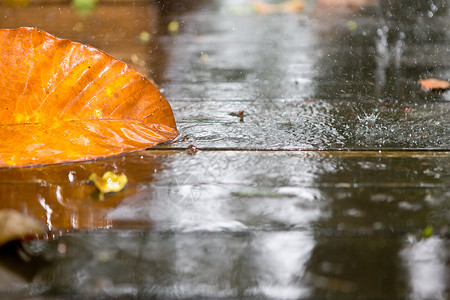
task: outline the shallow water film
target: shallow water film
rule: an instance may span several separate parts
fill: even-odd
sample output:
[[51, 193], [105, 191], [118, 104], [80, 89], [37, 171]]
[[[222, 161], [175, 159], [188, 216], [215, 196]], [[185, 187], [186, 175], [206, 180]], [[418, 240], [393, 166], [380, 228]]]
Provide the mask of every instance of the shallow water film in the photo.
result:
[[[48, 230], [43, 239], [7, 243], [0, 248], [0, 298], [15, 299], [448, 299], [450, 295], [450, 117], [450, 91], [422, 91], [417, 82], [425, 78], [450, 79], [450, 5], [449, 1], [325, 1], [247, 1], [241, 0], [117, 1], [13, 1], [0, 1], [0, 27], [36, 26], [57, 36], [92, 45], [129, 64], [154, 81], [172, 106], [180, 136], [171, 142], [147, 150], [101, 160], [28, 168], [0, 169], [0, 208], [12, 208], [39, 219]], [[86, 182], [90, 174], [108, 171], [127, 174], [128, 182], [126, 190], [101, 197], [94, 186]]]

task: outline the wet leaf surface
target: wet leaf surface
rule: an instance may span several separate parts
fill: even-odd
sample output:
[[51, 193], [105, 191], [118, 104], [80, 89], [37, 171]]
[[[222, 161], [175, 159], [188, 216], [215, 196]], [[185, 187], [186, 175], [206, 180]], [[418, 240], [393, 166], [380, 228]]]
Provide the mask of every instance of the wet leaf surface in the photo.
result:
[[1, 119], [0, 134], [3, 140], [0, 150], [0, 167], [13, 167], [57, 163], [93, 159], [143, 149], [174, 138], [177, 134], [175, 123], [170, 106], [153, 85], [135, 70], [125, 64], [94, 48], [54, 37], [45, 32], [32, 28], [20, 28], [0, 31], [0, 41], [2, 45], [0, 56], [2, 91], [0, 100], [2, 104], [0, 114]]

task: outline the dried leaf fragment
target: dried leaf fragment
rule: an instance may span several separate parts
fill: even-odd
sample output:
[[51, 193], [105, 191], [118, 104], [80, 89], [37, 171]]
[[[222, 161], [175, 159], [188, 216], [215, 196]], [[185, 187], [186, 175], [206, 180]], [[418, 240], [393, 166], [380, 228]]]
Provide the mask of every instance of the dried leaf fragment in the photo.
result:
[[450, 88], [450, 83], [449, 81], [441, 80], [433, 78], [429, 78], [427, 79], [423, 79], [419, 80], [419, 83], [422, 89], [429, 92], [430, 91], [440, 91], [445, 90]]
[[243, 122], [244, 120], [245, 115], [245, 111], [244, 110], [240, 110], [237, 112], [232, 112], [228, 114], [231, 116], [235, 116], [240, 118], [240, 122]]
[[14, 240], [23, 239], [29, 237], [38, 237], [44, 234], [44, 229], [42, 225], [37, 221], [33, 218], [29, 216], [12, 209], [0, 209], [0, 246]]
[[191, 155], [195, 155], [198, 151], [198, 148], [197, 147], [193, 145], [189, 145], [187, 149], [187, 154]]
[[237, 112], [232, 112], [228, 115], [232, 116], [243, 117], [245, 112], [244, 110], [240, 110]]
[[127, 176], [123, 173], [118, 175], [111, 171], [107, 171], [100, 178], [96, 173], [92, 173], [89, 177], [89, 181], [93, 183], [97, 188], [100, 192], [102, 194], [117, 192], [123, 190], [128, 182]]

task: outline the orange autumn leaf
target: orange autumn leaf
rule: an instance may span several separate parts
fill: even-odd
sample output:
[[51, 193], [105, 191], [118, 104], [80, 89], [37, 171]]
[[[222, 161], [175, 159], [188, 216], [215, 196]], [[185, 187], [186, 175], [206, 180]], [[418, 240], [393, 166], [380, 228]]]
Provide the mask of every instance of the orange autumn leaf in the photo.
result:
[[21, 28], [17, 29], [0, 29], [0, 118], [0, 167], [16, 167], [86, 160], [116, 155], [147, 148], [172, 139], [178, 135], [172, 110], [169, 104], [154, 86], [134, 69], [126, 64], [95, 48], [67, 40], [57, 38], [43, 31], [33, 28]]
[[450, 82], [433, 78], [427, 78], [429, 79], [425, 79], [419, 80], [419, 82], [420, 86], [426, 91], [441, 90], [445, 90], [450, 88]]
[[275, 4], [267, 3], [259, 1], [255, 1], [252, 3], [254, 11], [261, 14], [270, 14], [289, 13], [301, 11], [305, 7], [305, 3], [304, 0], [289, 0], [281, 3]]

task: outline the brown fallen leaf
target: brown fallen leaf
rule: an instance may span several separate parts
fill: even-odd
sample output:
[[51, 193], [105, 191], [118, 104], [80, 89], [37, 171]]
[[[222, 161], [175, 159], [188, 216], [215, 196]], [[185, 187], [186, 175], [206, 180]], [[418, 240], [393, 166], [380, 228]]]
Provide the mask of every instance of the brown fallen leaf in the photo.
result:
[[44, 229], [42, 225], [37, 221], [33, 218], [29, 216], [12, 209], [0, 209], [0, 246], [5, 244], [11, 241], [16, 240], [33, 237], [35, 238], [44, 235]]
[[232, 116], [243, 117], [244, 115], [245, 110], [244, 112], [244, 110], [240, 110], [237, 112], [232, 112], [228, 115]]
[[261, 14], [269, 14], [288, 13], [297, 12], [303, 10], [305, 6], [305, 2], [302, 0], [290, 0], [277, 4], [273, 4], [261, 2], [259, 1], [255, 1], [252, 3], [254, 11]]
[[243, 122], [244, 120], [245, 115], [245, 111], [243, 110], [239, 110], [241, 111], [229, 113], [230, 116], [235, 116], [240, 118], [240, 122]]
[[419, 80], [419, 83], [422, 89], [429, 92], [430, 91], [440, 91], [445, 90], [450, 88], [450, 83], [449, 81], [441, 80], [433, 78], [429, 78], [427, 79], [423, 79]]
[[43, 31], [34, 28], [0, 29], [0, 32], [0, 102], [0, 167], [16, 167], [77, 161], [106, 157], [147, 148], [172, 139], [178, 135], [171, 107], [155, 87], [134, 69], [122, 62], [95, 48], [55, 37]]

